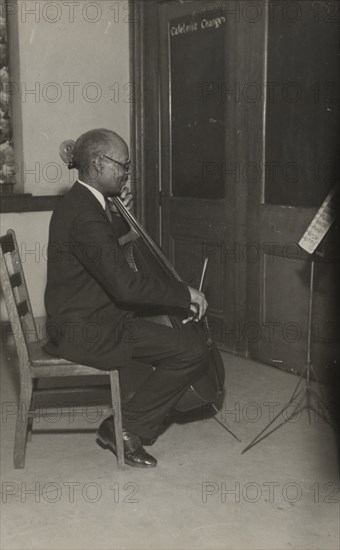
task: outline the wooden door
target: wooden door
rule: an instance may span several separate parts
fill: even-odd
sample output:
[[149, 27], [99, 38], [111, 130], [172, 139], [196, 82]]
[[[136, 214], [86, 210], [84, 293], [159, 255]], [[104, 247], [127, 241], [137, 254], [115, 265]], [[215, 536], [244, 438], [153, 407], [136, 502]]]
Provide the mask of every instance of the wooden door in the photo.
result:
[[[339, 142], [338, 137], [339, 117], [338, 42], [336, 18], [323, 6], [323, 11], [315, 11], [315, 2], [300, 2], [294, 13], [290, 11], [290, 19], [283, 17], [284, 3], [276, 3], [276, 18], [270, 10], [270, 3], [265, 6], [264, 31], [265, 40], [262, 83], [268, 83], [265, 87], [258, 85], [264, 94], [262, 127], [263, 133], [254, 161], [253, 179], [249, 196], [248, 243], [254, 241], [253, 260], [248, 263], [248, 350], [252, 357], [287, 370], [300, 372], [306, 364], [310, 274], [310, 256], [299, 247], [298, 243], [318, 208], [339, 176]], [[314, 364], [325, 369], [336, 367], [337, 357], [336, 265], [335, 244], [338, 230], [335, 226], [321, 245], [321, 255], [316, 256], [316, 282], [314, 292], [314, 308], [312, 324], [312, 356]]]
[[[337, 30], [334, 11], [310, 1], [290, 4], [289, 11], [286, 2], [258, 0], [250, 3], [236, 2], [232, 11], [228, 2], [145, 1], [139, 3], [140, 15], [132, 33], [138, 95], [133, 131], [140, 138], [136, 146], [139, 188], [139, 215], [156, 241], [160, 242], [178, 271], [188, 283], [197, 287], [205, 254], [211, 257], [205, 285], [216, 342], [226, 349], [247, 355], [280, 368], [299, 371], [303, 368], [306, 356], [309, 280], [309, 259], [296, 244], [338, 175], [337, 136], [338, 115]], [[327, 237], [328, 254], [317, 265], [313, 346], [316, 362], [325, 365], [336, 365], [337, 321], [334, 296], [336, 227]]]
[[217, 341], [226, 349], [241, 351], [241, 341], [235, 340], [233, 331], [228, 329], [242, 313], [245, 292], [239, 292], [242, 276], [237, 271], [239, 266], [232, 255], [226, 254], [226, 249], [233, 248], [241, 222], [235, 215], [237, 184], [233, 171], [225, 160], [233, 156], [233, 133], [229, 128], [230, 112], [223, 91], [225, 83], [228, 79], [230, 45], [235, 34], [228, 32], [227, 18], [218, 10], [207, 10], [202, 2], [179, 3], [175, 2], [163, 2], [159, 8], [160, 56], [160, 152], [161, 230], [162, 246], [185, 281], [198, 289], [204, 258], [208, 256], [209, 262], [204, 287], [209, 304], [210, 323]]

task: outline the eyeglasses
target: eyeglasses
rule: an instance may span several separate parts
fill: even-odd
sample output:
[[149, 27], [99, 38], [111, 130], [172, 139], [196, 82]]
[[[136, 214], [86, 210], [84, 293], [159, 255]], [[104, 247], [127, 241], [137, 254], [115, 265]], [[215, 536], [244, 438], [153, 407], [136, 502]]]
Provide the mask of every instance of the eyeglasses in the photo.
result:
[[122, 167], [125, 172], [125, 173], [129, 173], [130, 169], [131, 160], [129, 160], [125, 163], [124, 164], [106, 155], [102, 155], [102, 157], [107, 159], [117, 164], [121, 167]]

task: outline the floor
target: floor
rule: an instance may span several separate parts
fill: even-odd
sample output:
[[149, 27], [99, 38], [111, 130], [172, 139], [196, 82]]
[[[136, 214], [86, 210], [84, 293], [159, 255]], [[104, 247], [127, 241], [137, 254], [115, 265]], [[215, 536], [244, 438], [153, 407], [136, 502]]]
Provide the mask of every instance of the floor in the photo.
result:
[[2, 549], [242, 549], [339, 549], [339, 504], [337, 456], [334, 430], [313, 412], [310, 426], [306, 411], [298, 411], [297, 415], [245, 454], [240, 453], [272, 416], [289, 398], [297, 380], [296, 376], [233, 355], [223, 354], [227, 376], [227, 391], [225, 403], [217, 418], [232, 429], [243, 442], [238, 442], [212, 418], [184, 424], [172, 424], [149, 450], [159, 461], [158, 467], [147, 471], [126, 467], [125, 471], [119, 471], [113, 456], [95, 444], [95, 429], [99, 422], [100, 408], [89, 407], [78, 417], [73, 416], [71, 406], [68, 414], [61, 418], [58, 410], [51, 410], [36, 421], [32, 441], [28, 443], [25, 470], [14, 470], [12, 464], [14, 426], [17, 412], [16, 361], [12, 346], [5, 346], [1, 362], [2, 382], [2, 456], [1, 545]]

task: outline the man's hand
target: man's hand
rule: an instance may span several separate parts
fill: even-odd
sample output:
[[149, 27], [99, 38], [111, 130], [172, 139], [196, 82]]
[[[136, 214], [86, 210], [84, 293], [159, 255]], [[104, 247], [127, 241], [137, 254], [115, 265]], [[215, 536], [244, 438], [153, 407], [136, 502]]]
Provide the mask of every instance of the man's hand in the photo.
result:
[[121, 199], [125, 207], [129, 210], [131, 210], [133, 205], [133, 195], [129, 189], [128, 186], [124, 186], [122, 189], [120, 196]]
[[[133, 195], [129, 189], [127, 185], [125, 185], [122, 189], [120, 196], [120, 198], [122, 201], [125, 207], [129, 210], [131, 210], [133, 206]], [[118, 212], [117, 208], [113, 205], [115, 204], [110, 203], [110, 209], [112, 213], [117, 214]]]
[[204, 315], [207, 309], [208, 305], [206, 298], [205, 300], [205, 295], [201, 292], [189, 286], [188, 287], [190, 294], [191, 302], [190, 309], [194, 314], [193, 320], [199, 321]]

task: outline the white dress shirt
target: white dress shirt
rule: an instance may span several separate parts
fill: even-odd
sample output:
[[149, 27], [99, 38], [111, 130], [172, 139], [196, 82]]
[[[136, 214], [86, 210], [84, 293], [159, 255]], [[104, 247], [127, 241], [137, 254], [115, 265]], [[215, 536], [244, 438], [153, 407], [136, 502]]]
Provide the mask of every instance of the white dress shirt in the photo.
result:
[[93, 187], [82, 181], [78, 179], [77, 181], [82, 185], [88, 189], [96, 198], [100, 203], [102, 207], [104, 210], [105, 212], [105, 205], [106, 207], [105, 199], [102, 193]]

